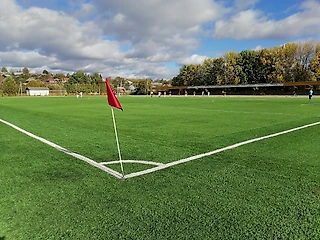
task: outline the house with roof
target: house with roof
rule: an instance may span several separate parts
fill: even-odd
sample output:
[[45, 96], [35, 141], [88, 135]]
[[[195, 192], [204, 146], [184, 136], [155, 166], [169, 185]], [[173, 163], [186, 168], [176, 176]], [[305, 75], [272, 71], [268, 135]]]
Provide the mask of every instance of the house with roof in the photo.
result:
[[49, 88], [45, 87], [27, 87], [26, 90], [28, 96], [49, 96]]
[[52, 77], [49, 78], [45, 81], [49, 83], [52, 84], [56, 83], [54, 78]]

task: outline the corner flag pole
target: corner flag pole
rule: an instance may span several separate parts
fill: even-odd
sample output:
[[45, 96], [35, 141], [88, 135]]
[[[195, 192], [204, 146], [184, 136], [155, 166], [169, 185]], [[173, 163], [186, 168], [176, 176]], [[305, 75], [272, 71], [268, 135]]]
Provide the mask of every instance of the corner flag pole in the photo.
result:
[[122, 175], [124, 178], [124, 170], [122, 161], [120, 149], [118, 137], [116, 125], [114, 113], [114, 111], [112, 107], [111, 108], [113, 121], [115, 134], [117, 146], [119, 158], [119, 160], [121, 168]]
[[123, 111], [123, 109], [121, 105], [115, 95], [111, 88], [110, 84], [109, 86], [108, 78], [106, 78], [106, 89], [108, 102], [111, 108], [113, 121], [115, 134], [117, 146], [119, 157], [120, 166], [121, 166], [122, 175], [124, 178], [124, 170], [121, 155], [119, 143], [117, 131], [115, 119], [113, 107], [117, 108]]

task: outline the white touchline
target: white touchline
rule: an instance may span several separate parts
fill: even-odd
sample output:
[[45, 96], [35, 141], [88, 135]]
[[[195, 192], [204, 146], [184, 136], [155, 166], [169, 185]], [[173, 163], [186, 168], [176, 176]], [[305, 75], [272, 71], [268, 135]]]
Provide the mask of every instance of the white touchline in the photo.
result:
[[[162, 163], [148, 161], [134, 160], [133, 160], [122, 160], [123, 163], [138, 163], [148, 165], [157, 165], [155, 166], [165, 165]], [[100, 162], [100, 164], [107, 165], [115, 164], [119, 164], [121, 162], [119, 161], [111, 161], [107, 162]]]
[[320, 124], [320, 122], [316, 122], [314, 123], [295, 128], [269, 135], [253, 139], [238, 143], [219, 149], [209, 152], [201, 154], [187, 158], [172, 162], [159, 166], [149, 169], [129, 174], [125, 175], [124, 178], [130, 178], [146, 174], [160, 170], [176, 165], [194, 160], [208, 156], [221, 152], [239, 147], [240, 146], [255, 142], [269, 138], [277, 136], [288, 133], [302, 129]]
[[4, 120], [0, 119], [0, 123], [1, 122], [27, 135], [55, 148], [56, 149], [63, 152], [76, 158], [84, 161], [118, 178], [122, 178], [123, 177], [122, 174], [121, 174], [114, 170], [96, 162], [90, 159], [79, 154], [73, 152], [60, 146], [45, 139], [35, 135], [20, 128]]
[[60, 151], [79, 159], [84, 161], [112, 175], [119, 179], [126, 179], [135, 177], [139, 176], [160, 170], [183, 163], [191, 161], [218, 153], [228, 150], [236, 148], [240, 146], [255, 142], [277, 136], [295, 131], [320, 124], [320, 122], [317, 122], [299, 127], [272, 134], [238, 143], [219, 149], [209, 152], [193, 156], [165, 164], [151, 162], [147, 161], [131, 160], [124, 160], [124, 162], [131, 162], [155, 165], [159, 165], [158, 166], [145, 170], [129, 174], [122, 176], [122, 174], [112, 169], [105, 166], [104, 165], [119, 163], [119, 161], [107, 162], [98, 163], [90, 159], [79, 154], [73, 152], [60, 146], [45, 139], [35, 135], [20, 128], [4, 120], [0, 119], [0, 121], [25, 134], [36, 139], [53, 147]]

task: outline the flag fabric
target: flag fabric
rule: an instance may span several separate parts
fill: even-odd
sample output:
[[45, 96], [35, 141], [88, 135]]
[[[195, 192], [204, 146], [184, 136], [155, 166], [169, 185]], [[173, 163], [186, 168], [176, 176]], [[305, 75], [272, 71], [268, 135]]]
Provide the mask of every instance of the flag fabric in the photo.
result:
[[106, 78], [106, 87], [108, 102], [110, 106], [117, 108], [123, 111], [122, 107], [118, 100], [113, 92], [113, 91], [110, 86], [108, 80], [108, 78]]

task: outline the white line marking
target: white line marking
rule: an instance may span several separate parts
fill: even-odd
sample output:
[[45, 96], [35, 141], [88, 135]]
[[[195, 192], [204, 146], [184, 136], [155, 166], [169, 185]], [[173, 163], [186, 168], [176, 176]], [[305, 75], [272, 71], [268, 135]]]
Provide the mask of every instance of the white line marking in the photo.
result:
[[55, 148], [60, 151], [79, 159], [84, 161], [112, 175], [119, 179], [126, 179], [135, 177], [150, 173], [183, 163], [184, 163], [198, 159], [228, 150], [236, 148], [240, 146], [255, 142], [277, 136], [299, 130], [309, 127], [315, 126], [320, 124], [320, 122], [317, 122], [299, 127], [280, 132], [253, 139], [238, 143], [219, 149], [209, 152], [197, 155], [176, 161], [165, 164], [157, 163], [153, 163], [148, 161], [128, 160], [124, 161], [136, 162], [140, 162], [144, 164], [154, 164], [159, 166], [145, 170], [129, 174], [122, 176], [122, 174], [118, 172], [103, 165], [103, 164], [107, 164], [118, 163], [118, 161], [106, 162], [98, 163], [88, 158], [76, 153], [70, 151], [66, 149], [43, 138], [39, 137], [16, 126], [4, 120], [0, 119], [0, 121], [25, 134], [34, 138]]
[[[123, 163], [137, 163], [149, 165], [157, 165], [155, 166], [165, 165], [162, 163], [154, 162], [150, 161], [134, 160], [122, 160]], [[107, 162], [100, 162], [100, 164], [107, 165], [114, 164], [118, 164], [121, 162], [119, 161], [111, 161]]]
[[215, 109], [211, 110], [214, 111], [226, 113], [235, 113], [252, 114], [261, 114], [272, 115], [276, 115], [293, 116], [305, 116], [301, 114], [288, 114], [284, 113], [270, 112], [257, 112], [241, 111], [236, 111], [220, 110], [219, 109], [213, 110]]
[[103, 165], [96, 162], [90, 159], [79, 154], [73, 152], [60, 146], [45, 139], [35, 135], [20, 128], [4, 120], [0, 119], [0, 123], [1, 122], [25, 134], [42, 142], [60, 151], [72, 156], [76, 158], [84, 161], [110, 174], [119, 179], [123, 177], [120, 173]]
[[160, 170], [173, 166], [191, 161], [208, 156], [228, 150], [236, 148], [240, 146], [255, 142], [269, 138], [292, 132], [295, 131], [320, 124], [320, 122], [315, 122], [317, 123], [314, 123], [295, 128], [288, 130], [269, 135], [253, 139], [238, 143], [219, 149], [209, 152], [201, 154], [187, 158], [172, 162], [159, 166], [149, 169], [133, 173], [125, 175], [124, 177], [125, 179], [143, 175], [146, 174]]

